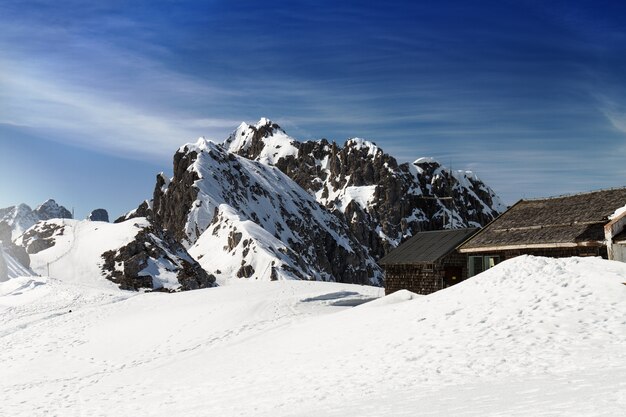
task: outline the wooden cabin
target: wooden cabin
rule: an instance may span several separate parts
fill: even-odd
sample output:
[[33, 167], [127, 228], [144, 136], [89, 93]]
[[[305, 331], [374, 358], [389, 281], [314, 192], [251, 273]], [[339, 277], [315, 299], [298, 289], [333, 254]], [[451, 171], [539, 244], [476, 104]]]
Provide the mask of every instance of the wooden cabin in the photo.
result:
[[493, 266], [501, 261], [524, 254], [553, 257], [588, 256], [598, 256], [608, 259], [626, 261], [626, 213], [615, 213], [626, 205], [626, 187], [557, 197], [519, 201], [481, 230], [458, 247], [459, 252], [467, 256], [469, 277]]
[[389, 294], [399, 290], [404, 289], [420, 294], [428, 294], [450, 286], [467, 278], [467, 256], [458, 252], [455, 248], [479, 230], [475, 228], [460, 229], [420, 232], [402, 244], [380, 260], [380, 264], [385, 270], [385, 293]]

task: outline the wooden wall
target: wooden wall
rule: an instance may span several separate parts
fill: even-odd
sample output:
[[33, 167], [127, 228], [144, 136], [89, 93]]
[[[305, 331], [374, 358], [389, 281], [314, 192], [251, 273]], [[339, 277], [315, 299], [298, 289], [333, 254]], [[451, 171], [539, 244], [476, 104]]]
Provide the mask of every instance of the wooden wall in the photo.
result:
[[532, 249], [522, 249], [475, 253], [467, 253], [466, 256], [479, 255], [491, 255], [500, 256], [501, 261], [513, 258], [522, 255], [528, 255], [550, 257], [557, 258], [579, 256], [598, 256], [608, 260], [607, 248], [605, 246], [599, 247], [583, 247], [563, 248], [554, 248]]
[[456, 266], [462, 268], [462, 280], [467, 279], [467, 255], [454, 252], [436, 263], [430, 264], [385, 265], [385, 294], [390, 294], [399, 290], [405, 289], [418, 294], [426, 295], [445, 288], [447, 284], [444, 279], [446, 266]]

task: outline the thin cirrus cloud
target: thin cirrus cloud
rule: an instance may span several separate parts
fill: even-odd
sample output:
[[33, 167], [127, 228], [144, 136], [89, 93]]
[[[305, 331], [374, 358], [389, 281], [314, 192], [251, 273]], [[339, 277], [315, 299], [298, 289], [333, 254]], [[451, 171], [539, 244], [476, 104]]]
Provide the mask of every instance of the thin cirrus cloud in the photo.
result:
[[560, 188], [614, 185], [618, 182], [600, 174], [608, 171], [617, 176], [622, 166], [611, 154], [626, 152], [621, 145], [626, 128], [623, 96], [614, 91], [623, 79], [620, 26], [559, 12], [568, 5], [543, 6], [533, 2], [514, 5], [496, 2], [484, 9], [456, 1], [417, 6], [409, 2], [393, 7], [303, 3], [290, 7], [284, 2], [269, 1], [261, 5], [246, 1], [240, 8], [224, 2], [199, 2], [183, 7], [169, 2], [128, 8], [118, 1], [99, 5], [55, 8], [42, 2], [42, 7], [22, 8], [17, 1], [1, 20], [0, 122], [37, 132], [48, 139], [109, 153], [131, 152], [131, 157], [164, 160], [181, 144], [202, 135], [220, 141], [243, 120], [253, 121], [264, 115], [273, 119], [302, 140], [323, 137], [340, 142], [354, 135], [371, 139], [406, 162], [421, 156], [433, 156], [460, 168], [470, 167], [512, 201], [521, 188], [530, 194], [547, 195]]

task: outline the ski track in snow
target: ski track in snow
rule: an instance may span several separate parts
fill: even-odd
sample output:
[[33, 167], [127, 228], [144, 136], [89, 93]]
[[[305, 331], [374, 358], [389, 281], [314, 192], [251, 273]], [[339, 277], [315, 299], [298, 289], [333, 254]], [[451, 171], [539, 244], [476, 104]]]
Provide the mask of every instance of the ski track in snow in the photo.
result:
[[360, 304], [381, 295], [380, 288], [321, 282], [291, 281], [245, 283], [178, 294], [139, 294], [120, 291], [103, 284], [101, 288], [39, 277], [19, 278], [0, 284], [0, 415], [15, 416], [57, 415], [62, 416], [202, 416], [209, 415], [232, 416], [561, 416], [620, 416], [626, 407], [626, 290], [626, 264], [587, 258], [556, 259], [521, 257], [505, 262], [473, 279], [429, 296], [417, 296], [405, 291], [368, 303]]

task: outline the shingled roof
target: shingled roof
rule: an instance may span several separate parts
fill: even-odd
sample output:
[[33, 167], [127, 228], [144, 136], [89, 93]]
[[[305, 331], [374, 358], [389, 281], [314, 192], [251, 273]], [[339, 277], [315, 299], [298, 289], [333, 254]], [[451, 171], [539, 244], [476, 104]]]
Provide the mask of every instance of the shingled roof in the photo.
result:
[[551, 247], [584, 245], [599, 246], [603, 244], [604, 238], [603, 226], [609, 221], [609, 217], [619, 208], [626, 205], [626, 187], [571, 195], [531, 200], [521, 200], [459, 247], [461, 252], [471, 252], [490, 249], [497, 250], [530, 247]]
[[379, 265], [388, 265], [432, 263], [437, 261], [454, 250], [457, 246], [468, 238], [478, 230], [477, 228], [470, 228], [466, 229], [458, 229], [420, 232], [393, 250], [379, 261]]

